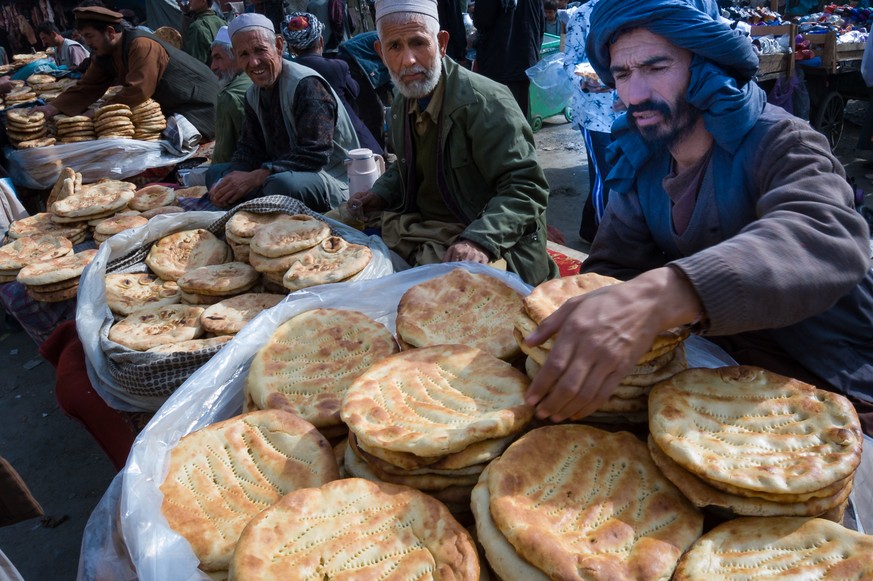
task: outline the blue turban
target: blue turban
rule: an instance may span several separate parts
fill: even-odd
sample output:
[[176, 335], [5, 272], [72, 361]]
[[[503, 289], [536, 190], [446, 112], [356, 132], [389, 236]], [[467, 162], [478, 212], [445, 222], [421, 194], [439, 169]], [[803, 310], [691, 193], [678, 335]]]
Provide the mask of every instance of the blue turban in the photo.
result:
[[[718, 20], [717, 11], [711, 0], [601, 0], [592, 11], [586, 49], [591, 63], [603, 82], [612, 86], [616, 85], [610, 70], [610, 44], [620, 31], [636, 28], [643, 28], [693, 53], [690, 69], [690, 82], [685, 98], [693, 106], [702, 111], [705, 126], [719, 146], [733, 153], [756, 122], [766, 103], [766, 94], [753, 80], [758, 68], [758, 58], [748, 38]], [[637, 132], [630, 128], [627, 117], [623, 115], [616, 120], [612, 129], [614, 141], [609, 155], [613, 168], [607, 180], [612, 188], [622, 191], [631, 189], [637, 171], [653, 154]]]

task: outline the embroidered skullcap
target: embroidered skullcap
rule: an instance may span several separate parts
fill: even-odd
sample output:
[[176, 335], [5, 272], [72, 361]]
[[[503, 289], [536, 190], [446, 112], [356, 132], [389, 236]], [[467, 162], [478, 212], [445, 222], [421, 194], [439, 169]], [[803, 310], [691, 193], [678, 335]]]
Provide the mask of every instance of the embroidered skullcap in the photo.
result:
[[314, 14], [303, 12], [295, 12], [286, 16], [283, 23], [282, 33], [286, 40], [289, 47], [300, 50], [306, 49], [311, 46], [321, 37], [324, 26]]
[[124, 19], [122, 14], [101, 6], [90, 6], [86, 7], [78, 7], [73, 9], [74, 18], [78, 21], [90, 21], [103, 22], [113, 24], [119, 24]]
[[227, 26], [222, 26], [217, 32], [212, 45], [219, 44], [230, 45], [231, 41]]
[[605, 84], [614, 86], [614, 79], [610, 70], [610, 59], [609, 48], [619, 32], [635, 28], [643, 28], [717, 65], [742, 85], [753, 79], [757, 71], [759, 62], [751, 43], [737, 31], [718, 20], [718, 13], [712, 2], [705, 0], [635, 0], [631, 3], [624, 0], [602, 0], [593, 8], [590, 18], [590, 30], [585, 47], [591, 64]]
[[376, 0], [375, 5], [376, 21], [389, 14], [401, 12], [406, 13], [416, 13], [425, 15], [431, 17], [439, 22], [437, 4], [436, 0]]
[[254, 13], [245, 13], [237, 16], [228, 26], [228, 34], [231, 39], [240, 31], [256, 28], [264, 28], [275, 35], [275, 29], [271, 20], [262, 14]]

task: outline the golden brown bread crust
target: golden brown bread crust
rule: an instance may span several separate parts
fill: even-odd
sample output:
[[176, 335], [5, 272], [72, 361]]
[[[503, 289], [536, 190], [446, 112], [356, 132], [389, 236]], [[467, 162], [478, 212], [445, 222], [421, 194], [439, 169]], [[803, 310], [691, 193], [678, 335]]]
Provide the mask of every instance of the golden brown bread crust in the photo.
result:
[[233, 335], [239, 332], [250, 321], [263, 311], [273, 307], [284, 299], [286, 295], [267, 293], [244, 293], [221, 301], [207, 308], [201, 317], [201, 322], [206, 332], [221, 335]]
[[397, 333], [400, 339], [414, 347], [422, 347], [444, 344], [462, 344], [481, 349], [503, 360], [510, 360], [519, 354], [520, 349], [513, 335], [513, 327], [516, 317], [522, 313], [522, 295], [496, 278], [485, 274], [473, 274], [462, 268], [457, 268], [447, 274], [416, 285], [406, 291], [398, 304], [396, 324]]
[[211, 296], [226, 296], [241, 293], [251, 288], [259, 279], [259, 275], [249, 264], [238, 262], [226, 262], [228, 263], [203, 266], [188, 271], [177, 280], [177, 284], [183, 292]]
[[187, 539], [205, 570], [221, 570], [227, 568], [239, 535], [251, 518], [293, 490], [319, 486], [339, 477], [334, 455], [328, 443], [311, 424], [291, 414], [277, 410], [266, 410], [241, 415], [208, 426], [183, 437], [170, 453], [168, 475], [160, 487], [164, 497], [161, 509], [171, 527]]
[[282, 278], [282, 284], [287, 290], [294, 291], [318, 285], [339, 282], [347, 279], [357, 274], [365, 268], [372, 258], [372, 252], [368, 246], [350, 243], [337, 236], [330, 236], [311, 248], [294, 255], [296, 258]]
[[168, 235], [155, 242], [145, 259], [147, 266], [157, 275], [164, 280], [175, 281], [187, 272], [202, 266], [222, 264], [228, 262], [232, 253], [229, 247], [206, 229], [196, 229], [183, 231]]
[[693, 581], [744, 577], [753, 572], [752, 578], [819, 579], [873, 579], [873, 536], [865, 535], [824, 519], [796, 517], [748, 517], [731, 520], [716, 527], [700, 538], [680, 561], [674, 581]]
[[441, 503], [414, 489], [388, 484], [377, 484], [358, 478], [351, 478], [289, 493], [273, 506], [254, 517], [241, 536], [231, 564], [231, 577], [240, 581], [288, 578], [289, 571], [294, 571], [302, 578], [333, 579], [410, 579], [478, 580], [480, 572], [478, 557], [472, 538]]
[[654, 465], [644, 444], [627, 432], [611, 433], [582, 425], [557, 425], [532, 430], [509, 447], [500, 458], [490, 464], [488, 482], [491, 512], [495, 524], [522, 557], [551, 577], [560, 579], [668, 579], [681, 555], [702, 532], [703, 516]]
[[73, 245], [69, 240], [63, 237], [52, 235], [18, 238], [0, 248], [0, 270], [17, 270], [32, 263], [67, 256], [73, 252]]
[[91, 249], [74, 254], [70, 254], [42, 262], [27, 265], [20, 270], [17, 277], [18, 282], [30, 286], [35, 286], [55, 283], [80, 276], [85, 268], [96, 256], [97, 250]]
[[326, 223], [307, 215], [300, 214], [291, 216], [283, 215], [255, 229], [250, 241], [250, 246], [252, 251], [269, 258], [274, 258], [303, 251], [318, 244], [330, 236], [330, 230]]
[[782, 495], [811, 493], [849, 477], [860, 462], [862, 435], [857, 415], [851, 403], [840, 395], [820, 390], [802, 382], [750, 366], [737, 366], [715, 369], [689, 369], [654, 387], [649, 398], [649, 420], [651, 432], [659, 448], [684, 468], [714, 485], [720, 484], [750, 491]]
[[342, 419], [357, 436], [359, 444], [371, 451], [380, 448], [427, 457], [438, 457], [460, 451], [477, 442], [504, 437], [517, 433], [528, 424], [533, 415], [533, 408], [524, 403], [524, 393], [529, 383], [527, 377], [509, 364], [481, 350], [461, 345], [445, 345], [415, 349], [395, 354], [372, 366], [351, 385], [342, 404]]
[[200, 337], [203, 333], [200, 318], [204, 308], [188, 305], [175, 304], [145, 307], [135, 311], [112, 326], [109, 332], [109, 339], [133, 350], [144, 351], [163, 344], [192, 340]]
[[533, 321], [537, 325], [554, 312], [569, 299], [608, 286], [622, 282], [612, 277], [604, 276], [594, 273], [585, 273], [577, 275], [552, 279], [544, 282], [537, 286], [524, 300], [524, 310]]

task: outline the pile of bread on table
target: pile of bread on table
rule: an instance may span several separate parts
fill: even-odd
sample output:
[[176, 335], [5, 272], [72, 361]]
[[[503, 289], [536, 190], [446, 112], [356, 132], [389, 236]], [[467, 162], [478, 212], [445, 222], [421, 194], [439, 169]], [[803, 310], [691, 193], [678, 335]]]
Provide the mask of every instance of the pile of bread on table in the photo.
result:
[[[12, 145], [21, 150], [63, 144], [87, 142], [104, 139], [133, 139], [152, 142], [160, 140], [162, 131], [167, 128], [167, 121], [158, 102], [150, 99], [133, 107], [123, 104], [95, 104], [91, 114], [70, 116], [59, 114], [48, 120], [42, 112], [26, 108], [9, 109], [6, 113], [6, 131]], [[36, 93], [25, 85], [18, 94], [14, 88], [7, 98], [19, 98], [18, 104], [36, 99]], [[59, 80], [51, 85], [66, 86]], [[33, 75], [52, 78], [46, 75]]]
[[[117, 319], [109, 331], [109, 339], [136, 351], [178, 352], [199, 350], [227, 341], [260, 312], [278, 303], [290, 292], [317, 285], [347, 280], [363, 270], [373, 256], [368, 246], [350, 243], [332, 233], [326, 222], [309, 215], [291, 215], [279, 212], [257, 213], [239, 210], [225, 224], [225, 240], [203, 228], [181, 230], [155, 240], [145, 259], [147, 273], [113, 273], [105, 275], [107, 304]], [[254, 256], [264, 256], [261, 263]]]
[[[322, 308], [300, 313], [279, 326], [251, 362], [245, 382], [243, 413], [189, 433], [170, 451], [161, 510], [171, 528], [187, 539], [203, 570], [213, 579], [474, 579], [494, 577], [506, 580], [779, 578], [873, 579], [873, 538], [839, 525], [860, 459], [863, 438], [856, 413], [846, 398], [752, 366], [686, 370], [680, 331], [665, 333], [642, 360], [629, 385], [646, 392], [646, 411], [607, 417], [609, 430], [586, 423], [536, 424], [524, 397], [534, 369], [519, 348], [531, 325], [575, 294], [618, 281], [587, 275], [542, 283], [526, 298], [493, 276], [457, 269], [409, 288], [397, 306], [396, 333], [357, 310]], [[633, 432], [647, 432], [648, 443]]]

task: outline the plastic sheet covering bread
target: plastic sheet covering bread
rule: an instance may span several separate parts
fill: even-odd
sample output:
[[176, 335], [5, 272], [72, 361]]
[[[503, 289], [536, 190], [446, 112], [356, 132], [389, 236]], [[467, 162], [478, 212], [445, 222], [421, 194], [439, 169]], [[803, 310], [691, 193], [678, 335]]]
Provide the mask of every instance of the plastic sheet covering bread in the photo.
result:
[[[156, 216], [143, 227], [119, 233], [102, 244], [93, 264], [84, 274], [79, 291], [82, 300], [77, 301], [77, 329], [85, 336], [97, 337], [98, 341], [86, 342], [85, 348], [88, 373], [93, 387], [110, 406], [123, 411], [156, 411], [179, 386], [222, 347], [194, 353], [150, 353], [134, 352], [108, 340], [108, 332], [114, 320], [106, 299], [105, 278], [107, 273], [145, 273], [147, 269], [144, 261], [155, 241], [175, 232], [202, 228], [222, 238], [226, 223], [236, 211], [300, 213], [308, 212], [314, 216], [319, 216], [297, 201], [284, 196], [272, 196], [245, 203], [228, 212], [188, 212]], [[381, 239], [368, 236], [343, 224], [321, 217], [339, 234], [353, 242], [368, 245], [372, 251], [373, 261], [351, 280], [364, 280], [381, 277], [393, 272], [388, 251]]]
[[[176, 580], [209, 581], [205, 575], [197, 570], [197, 560], [182, 537], [172, 531], [159, 513], [161, 499], [155, 483], [160, 482], [166, 472], [169, 449], [184, 435], [198, 428], [240, 413], [243, 401], [243, 387], [251, 359], [281, 324], [300, 313], [318, 308], [340, 308], [358, 310], [394, 330], [394, 320], [400, 297], [413, 285], [449, 273], [457, 264], [437, 264], [418, 268], [385, 277], [305, 290], [294, 294], [250, 323], [207, 364], [201, 368], [170, 396], [135, 442], [126, 467], [116, 478], [93, 514], [86, 529], [81, 560], [83, 570], [92, 572], [109, 568], [115, 572], [111, 578], [137, 578], [143, 581], [169, 581]], [[686, 344], [690, 364], [698, 366], [719, 366], [733, 364], [732, 360], [710, 344], [694, 337]], [[532, 289], [516, 276], [482, 265], [465, 263], [464, 267], [471, 272], [494, 276], [525, 296]], [[98, 255], [95, 265], [105, 261], [105, 255]], [[129, 233], [122, 233], [112, 240], [111, 244]], [[92, 320], [88, 329], [96, 329]]]

